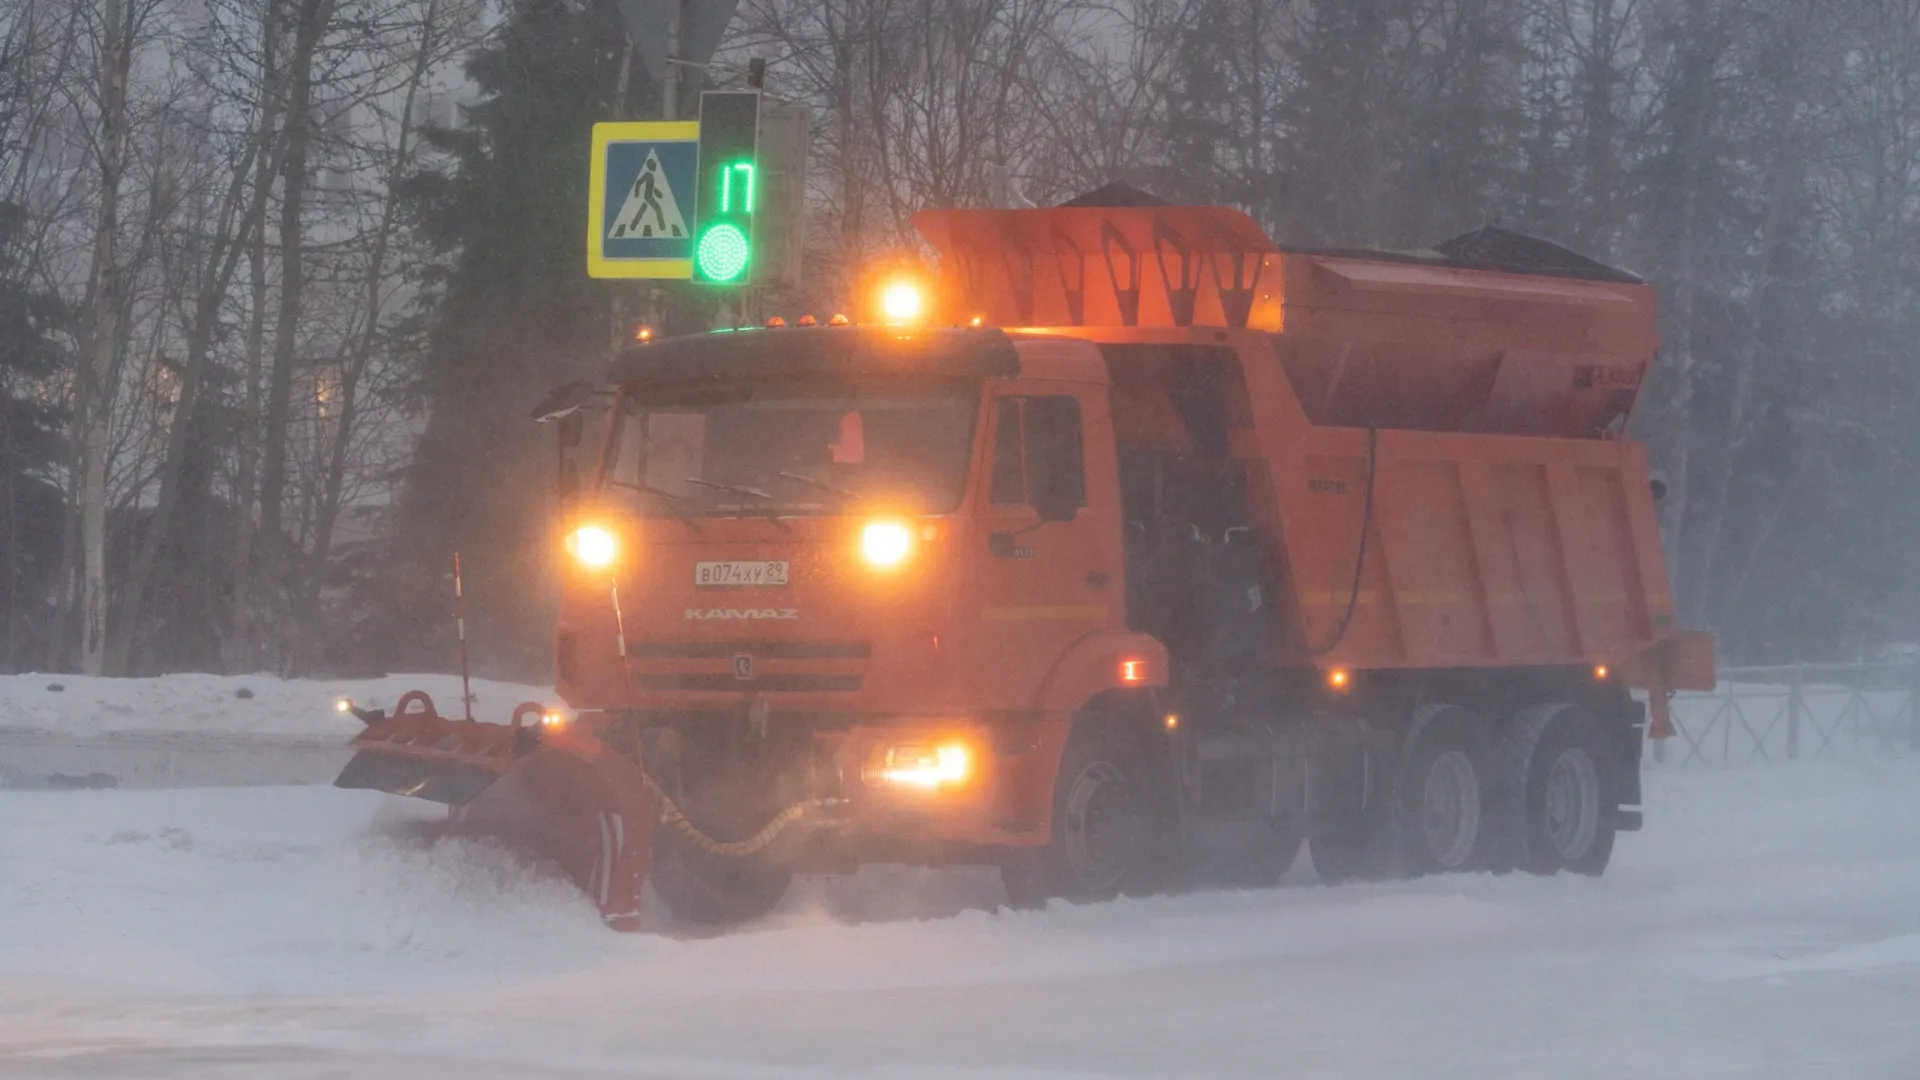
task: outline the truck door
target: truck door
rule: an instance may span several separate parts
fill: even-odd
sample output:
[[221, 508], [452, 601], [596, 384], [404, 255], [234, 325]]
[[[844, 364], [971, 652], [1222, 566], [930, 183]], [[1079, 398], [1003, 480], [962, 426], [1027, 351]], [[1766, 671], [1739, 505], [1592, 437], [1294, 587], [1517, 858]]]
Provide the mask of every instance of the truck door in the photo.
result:
[[972, 537], [979, 627], [991, 665], [981, 682], [981, 692], [1002, 707], [1023, 708], [1067, 646], [1090, 632], [1124, 625], [1124, 590], [1110, 412], [1103, 389], [1069, 382], [1021, 381], [990, 395], [987, 466], [979, 481]]

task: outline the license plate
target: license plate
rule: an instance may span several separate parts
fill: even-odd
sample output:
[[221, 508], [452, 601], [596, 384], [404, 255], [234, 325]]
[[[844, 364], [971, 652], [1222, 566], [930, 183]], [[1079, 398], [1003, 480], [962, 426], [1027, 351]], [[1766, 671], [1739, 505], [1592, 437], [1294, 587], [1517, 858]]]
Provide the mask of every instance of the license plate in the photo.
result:
[[731, 560], [727, 561], [702, 561], [695, 564], [694, 584], [698, 587], [761, 586], [786, 586], [788, 582], [788, 562], [764, 560]]

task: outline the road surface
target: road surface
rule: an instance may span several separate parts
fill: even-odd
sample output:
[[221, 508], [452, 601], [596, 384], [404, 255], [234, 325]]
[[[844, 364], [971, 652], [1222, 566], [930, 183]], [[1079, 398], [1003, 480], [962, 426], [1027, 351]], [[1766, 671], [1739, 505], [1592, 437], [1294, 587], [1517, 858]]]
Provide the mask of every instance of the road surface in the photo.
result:
[[608, 934], [571, 888], [509, 852], [476, 842], [422, 837], [418, 809], [390, 797], [318, 787], [0, 793], [0, 1076], [239, 1078], [743, 1077], [751, 1080], [1150, 1077], [1527, 1078], [1920, 1077], [1920, 762], [1650, 775], [1647, 832], [1622, 837], [1612, 872], [1600, 880], [1478, 875], [1329, 890], [1303, 864], [1276, 890], [1219, 892], [1026, 913], [1003, 911], [990, 873], [873, 868], [851, 881], [803, 883], [768, 924], [721, 937]]

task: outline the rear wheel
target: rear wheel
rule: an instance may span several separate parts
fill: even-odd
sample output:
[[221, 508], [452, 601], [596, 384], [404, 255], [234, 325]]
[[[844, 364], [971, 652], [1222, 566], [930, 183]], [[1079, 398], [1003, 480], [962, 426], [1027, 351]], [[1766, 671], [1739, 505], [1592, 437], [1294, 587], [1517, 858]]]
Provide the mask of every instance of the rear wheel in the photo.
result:
[[1136, 895], [1153, 891], [1161, 881], [1166, 852], [1167, 822], [1164, 778], [1152, 770], [1153, 756], [1117, 716], [1088, 716], [1077, 721], [1064, 752], [1056, 789], [1051, 838], [1045, 848], [1011, 855], [1001, 864], [1002, 878], [1010, 903], [1017, 907], [1038, 907], [1054, 896], [1078, 903], [1105, 901], [1122, 894]]
[[1489, 792], [1489, 856], [1496, 869], [1522, 869], [1535, 874], [1551, 874], [1564, 870], [1587, 875], [1601, 875], [1609, 864], [1615, 837], [1614, 813], [1618, 784], [1601, 730], [1588, 710], [1567, 702], [1528, 708], [1515, 717], [1496, 744], [1495, 773]]
[[1410, 875], [1457, 872], [1474, 868], [1479, 862], [1483, 812], [1481, 756], [1471, 717], [1456, 707], [1438, 706], [1424, 711], [1414, 724], [1395, 789], [1396, 852], [1400, 868]]
[[771, 913], [785, 896], [793, 874], [755, 857], [734, 858], [714, 855], [698, 850], [688, 841], [663, 828], [658, 837], [648, 881], [663, 904], [677, 920], [704, 927], [724, 927], [750, 922]]

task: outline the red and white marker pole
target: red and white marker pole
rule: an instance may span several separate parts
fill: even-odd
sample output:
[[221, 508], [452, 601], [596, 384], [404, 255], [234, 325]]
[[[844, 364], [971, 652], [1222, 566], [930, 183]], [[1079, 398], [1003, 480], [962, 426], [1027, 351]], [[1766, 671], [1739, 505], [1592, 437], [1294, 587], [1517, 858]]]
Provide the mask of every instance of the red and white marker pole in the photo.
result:
[[472, 721], [467, 642], [464, 618], [464, 602], [459, 552], [453, 552], [453, 574], [456, 602], [456, 625], [459, 648], [462, 684], [462, 696], [465, 721]]

